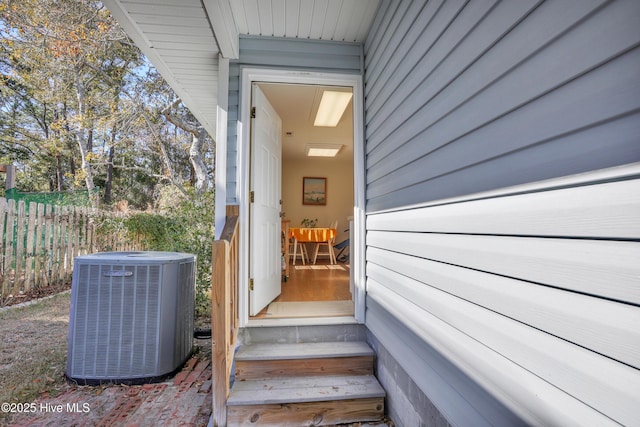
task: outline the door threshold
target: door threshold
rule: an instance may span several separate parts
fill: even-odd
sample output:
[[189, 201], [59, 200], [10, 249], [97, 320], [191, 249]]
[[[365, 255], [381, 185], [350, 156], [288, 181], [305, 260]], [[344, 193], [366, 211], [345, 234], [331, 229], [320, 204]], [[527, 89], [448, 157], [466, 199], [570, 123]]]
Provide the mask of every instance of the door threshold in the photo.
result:
[[247, 323], [248, 327], [284, 326], [308, 326], [325, 325], [348, 324], [358, 324], [359, 322], [352, 316], [336, 316], [332, 317], [313, 317], [303, 318], [299, 317], [271, 319], [265, 318], [249, 319]]

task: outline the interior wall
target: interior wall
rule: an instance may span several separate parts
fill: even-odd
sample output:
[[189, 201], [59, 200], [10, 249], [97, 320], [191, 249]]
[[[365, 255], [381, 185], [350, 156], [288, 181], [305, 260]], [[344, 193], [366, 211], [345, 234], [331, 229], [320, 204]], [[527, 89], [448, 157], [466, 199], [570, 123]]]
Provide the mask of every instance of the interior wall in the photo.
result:
[[[304, 218], [318, 219], [317, 226], [322, 227], [328, 227], [333, 220], [338, 220], [338, 235], [336, 243], [348, 238], [348, 232], [344, 232], [348, 226], [348, 218], [353, 216], [354, 195], [353, 172], [353, 159], [317, 158], [308, 158], [303, 161], [283, 159], [282, 174], [282, 191], [283, 203], [282, 210], [290, 221], [292, 227], [298, 227]], [[302, 205], [302, 185], [303, 177], [327, 177], [327, 204], [322, 206], [310, 205]]]

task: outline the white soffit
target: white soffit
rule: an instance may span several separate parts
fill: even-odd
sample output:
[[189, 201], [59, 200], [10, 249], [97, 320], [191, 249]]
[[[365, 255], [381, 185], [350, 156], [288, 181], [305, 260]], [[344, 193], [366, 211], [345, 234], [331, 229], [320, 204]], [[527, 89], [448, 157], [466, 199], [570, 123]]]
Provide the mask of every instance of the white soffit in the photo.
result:
[[238, 33], [243, 35], [284, 37], [353, 42], [363, 42], [371, 25], [379, 4], [379, 0], [227, 0], [230, 5]]
[[217, 97], [218, 83], [218, 59], [219, 51], [206, 10], [200, 0], [102, 0], [104, 4], [125, 30], [208, 132], [212, 136], [216, 136]]

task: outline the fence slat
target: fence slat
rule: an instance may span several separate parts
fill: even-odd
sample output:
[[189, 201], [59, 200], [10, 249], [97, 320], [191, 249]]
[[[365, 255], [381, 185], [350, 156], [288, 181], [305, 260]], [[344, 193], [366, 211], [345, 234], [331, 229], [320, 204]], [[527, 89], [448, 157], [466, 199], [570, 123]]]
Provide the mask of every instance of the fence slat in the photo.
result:
[[[0, 295], [2, 295], [2, 289], [4, 281], [4, 277], [8, 268], [5, 267], [4, 253], [5, 245], [4, 238], [0, 239]], [[5, 229], [7, 209], [7, 202], [5, 198], [0, 198], [0, 234], [4, 237], [5, 234]]]
[[93, 253], [92, 248], [94, 248], [94, 234], [95, 228], [94, 213], [94, 209], [87, 209], [87, 253]]
[[3, 295], [9, 295], [12, 291], [12, 282], [15, 275], [14, 252], [14, 235], [15, 237], [14, 227], [16, 212], [16, 205], [15, 200], [8, 200], [7, 207], [6, 232], [5, 235], [5, 259], [6, 273], [4, 277], [3, 288]]
[[76, 210], [72, 206], [68, 208], [68, 213], [67, 238], [67, 254], [65, 258], [64, 269], [64, 280], [71, 276], [71, 264], [73, 261], [75, 238], [76, 219], [75, 216]]
[[26, 220], [27, 222], [26, 244], [25, 251], [25, 273], [23, 285], [25, 291], [29, 290], [33, 287], [34, 277], [34, 262], [36, 234], [37, 204], [36, 202], [30, 202]]
[[80, 220], [80, 226], [81, 224], [80, 230], [78, 251], [78, 255], [83, 255], [87, 254], [87, 221], [88, 223], [87, 208], [79, 208]]
[[[5, 260], [5, 249], [6, 245], [4, 238], [0, 240], [0, 295], [4, 295], [4, 285], [5, 277], [11, 269], [11, 266]], [[6, 219], [8, 208], [6, 199], [0, 197], [0, 233], [4, 236], [6, 235], [5, 229], [6, 223], [7, 225]]]
[[12, 292], [18, 293], [24, 282], [25, 249], [25, 224], [26, 216], [25, 214], [26, 206], [24, 201], [18, 201], [17, 217], [16, 238], [15, 261], [15, 278]]
[[35, 243], [34, 248], [34, 275], [33, 286], [36, 287], [42, 283], [42, 271], [43, 257], [44, 227], [44, 204], [38, 203], [37, 208], [35, 224], [36, 230], [35, 229], [34, 240]]
[[61, 257], [60, 230], [62, 226], [61, 221], [61, 210], [60, 206], [54, 206], [54, 214], [52, 222], [53, 233], [52, 246], [52, 283], [58, 283], [60, 277], [60, 273]]
[[52, 284], [52, 257], [53, 251], [52, 247], [53, 221], [53, 205], [44, 205], [45, 209], [44, 216], [44, 233], [43, 256], [43, 277], [44, 285], [48, 286]]

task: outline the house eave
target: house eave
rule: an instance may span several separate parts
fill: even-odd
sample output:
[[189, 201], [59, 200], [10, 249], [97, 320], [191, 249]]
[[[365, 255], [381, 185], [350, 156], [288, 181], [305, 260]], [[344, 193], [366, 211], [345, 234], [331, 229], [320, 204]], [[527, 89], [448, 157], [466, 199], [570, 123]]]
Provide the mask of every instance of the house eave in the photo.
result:
[[[157, 20], [160, 25], [163, 17], [159, 15], [143, 16], [139, 14], [135, 16], [121, 0], [104, 0], [103, 2], [128, 35], [153, 65], [211, 136], [215, 138], [216, 132], [217, 100], [218, 82], [218, 63], [220, 51], [205, 9], [200, 5], [201, 11], [197, 11], [198, 18], [207, 20], [207, 29], [199, 31], [198, 37], [206, 41], [199, 46], [207, 46], [191, 53], [185, 49], [173, 49], [169, 46], [160, 46], [160, 42], [156, 45], [150, 32], [141, 27], [149, 23], [141, 21], [145, 18]], [[176, 25], [172, 27], [176, 32], [187, 31], [188, 25]], [[196, 67], [198, 72], [194, 74]]]

